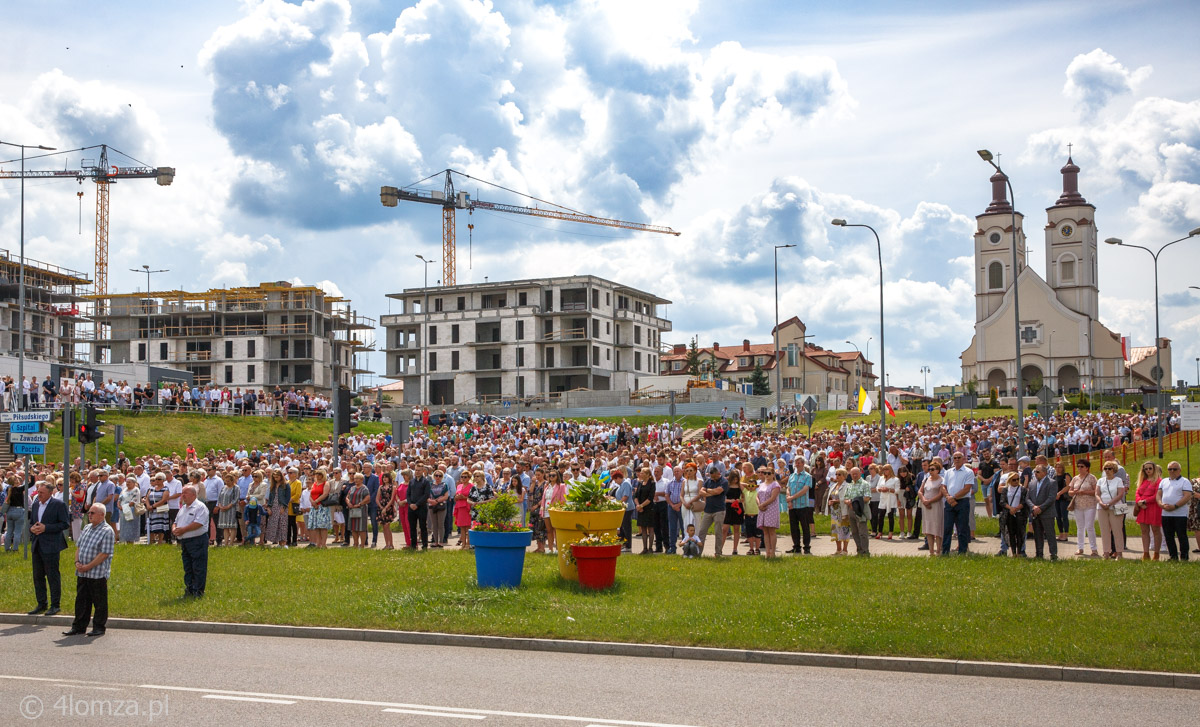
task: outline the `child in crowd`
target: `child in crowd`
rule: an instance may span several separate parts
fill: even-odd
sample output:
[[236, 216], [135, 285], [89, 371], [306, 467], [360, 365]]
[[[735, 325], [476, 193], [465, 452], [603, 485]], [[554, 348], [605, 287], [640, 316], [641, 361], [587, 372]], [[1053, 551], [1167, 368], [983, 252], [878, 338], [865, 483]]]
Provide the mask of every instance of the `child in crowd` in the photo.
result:
[[694, 524], [689, 524], [686, 529], [686, 535], [681, 541], [680, 546], [682, 554], [686, 558], [692, 558], [699, 557], [701, 550], [701, 540], [696, 534]]
[[246, 531], [244, 541], [246, 545], [251, 546], [255, 545], [256, 538], [261, 535], [260, 516], [260, 510], [256, 497], [252, 496], [248, 499], [244, 512]]

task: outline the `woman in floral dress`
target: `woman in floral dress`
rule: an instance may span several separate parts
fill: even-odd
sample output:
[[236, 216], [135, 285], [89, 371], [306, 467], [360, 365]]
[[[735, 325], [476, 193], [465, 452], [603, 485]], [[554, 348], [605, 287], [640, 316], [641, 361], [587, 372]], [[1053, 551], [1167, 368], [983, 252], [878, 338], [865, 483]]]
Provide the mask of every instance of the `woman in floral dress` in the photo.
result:
[[309, 535], [310, 543], [309, 547], [325, 548], [327, 544], [327, 535], [332, 523], [332, 515], [327, 504], [330, 491], [327, 474], [325, 468], [318, 468], [314, 474], [314, 482], [310, 490], [311, 509], [305, 516], [305, 524]]
[[386, 471], [380, 476], [376, 502], [378, 509], [377, 520], [383, 531], [385, 542], [384, 550], [390, 550], [394, 549], [392, 530], [390, 526], [395, 519], [396, 503], [394, 498], [395, 492], [395, 475], [390, 471]]
[[477, 505], [490, 500], [497, 496], [493, 487], [487, 483], [485, 474], [481, 471], [473, 472], [472, 479], [472, 486], [468, 493], [467, 500], [471, 504], [470, 513], [471, 522], [478, 522], [478, 514]]
[[222, 536], [224, 543], [231, 545], [235, 544], [237, 532], [237, 506], [240, 494], [234, 477], [227, 472], [224, 476], [224, 487], [219, 493], [216, 508], [218, 512], [216, 527], [224, 532]]
[[87, 488], [83, 485], [81, 474], [73, 470], [70, 474], [71, 492], [69, 504], [69, 511], [73, 541], [77, 543], [81, 534], [83, 514], [85, 509], [85, 504]]
[[145, 495], [144, 502], [147, 512], [149, 539], [149, 543], [162, 543], [170, 529], [170, 521], [169, 510], [165, 507], [158, 509], [168, 496], [168, 492], [165, 488], [165, 479], [161, 473], [154, 478], [151, 487]]
[[270, 485], [268, 493], [266, 506], [269, 514], [263, 537], [265, 542], [269, 541], [286, 547], [287, 537], [287, 510], [291, 497], [290, 488], [281, 469], [272, 469], [270, 476]]
[[532, 536], [537, 544], [536, 552], [545, 552], [547, 534], [542, 506], [545, 484], [543, 471], [539, 470], [534, 472], [529, 489], [528, 496], [531, 507], [528, 514], [528, 522], [532, 532]]

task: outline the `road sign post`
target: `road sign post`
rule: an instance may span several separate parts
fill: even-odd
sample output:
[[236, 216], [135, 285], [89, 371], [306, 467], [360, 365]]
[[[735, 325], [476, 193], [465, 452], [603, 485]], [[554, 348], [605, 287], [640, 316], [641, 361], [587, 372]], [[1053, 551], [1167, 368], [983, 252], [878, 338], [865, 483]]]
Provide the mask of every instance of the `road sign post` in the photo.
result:
[[63, 460], [63, 470], [64, 474], [69, 474], [70, 468], [70, 452], [72, 437], [74, 430], [75, 412], [73, 408], [68, 405], [63, 409], [62, 428], [62, 432], [64, 449]]

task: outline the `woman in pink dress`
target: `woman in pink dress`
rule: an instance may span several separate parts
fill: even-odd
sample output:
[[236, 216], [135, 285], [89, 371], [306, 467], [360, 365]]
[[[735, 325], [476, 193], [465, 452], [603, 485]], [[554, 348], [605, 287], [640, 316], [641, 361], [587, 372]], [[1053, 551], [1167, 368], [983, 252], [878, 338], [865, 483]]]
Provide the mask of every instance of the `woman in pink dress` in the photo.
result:
[[766, 548], [766, 558], [776, 557], [777, 529], [780, 523], [780, 513], [777, 503], [781, 487], [774, 474], [763, 471], [758, 475], [763, 478], [757, 489], [757, 501], [759, 508], [756, 525], [762, 530], [763, 542]]
[[471, 504], [467, 498], [471, 488], [470, 479], [464, 474], [457, 484], [455, 489], [453, 513], [454, 522], [459, 534], [459, 548], [466, 547], [469, 543], [469, 532], [471, 524]]
[[1146, 461], [1138, 474], [1134, 504], [1136, 520], [1140, 527], [1143, 550], [1142, 560], [1158, 560], [1160, 548], [1162, 544], [1162, 507], [1157, 503], [1156, 494], [1162, 477], [1160, 468], [1154, 463]]
[[[412, 478], [413, 474], [412, 470], [405, 470], [401, 472], [395, 489], [394, 502], [399, 503], [405, 503], [407, 495], [408, 481]], [[407, 505], [400, 509], [406, 510], [399, 518], [403, 531], [405, 547], [410, 547], [413, 541], [408, 517], [407, 516]]]

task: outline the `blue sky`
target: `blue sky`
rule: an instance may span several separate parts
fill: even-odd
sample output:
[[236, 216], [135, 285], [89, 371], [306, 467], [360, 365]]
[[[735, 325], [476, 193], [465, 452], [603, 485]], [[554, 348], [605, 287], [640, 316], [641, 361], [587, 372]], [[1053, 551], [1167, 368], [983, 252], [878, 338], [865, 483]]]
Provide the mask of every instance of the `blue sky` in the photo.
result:
[[[386, 293], [421, 284], [422, 269], [412, 254], [440, 255], [437, 209], [421, 205], [384, 209], [377, 199], [380, 184], [403, 185], [449, 167], [591, 213], [664, 224], [685, 232], [680, 238], [553, 224], [500, 215], [475, 215], [471, 256], [460, 243], [459, 281], [580, 273], [600, 274], [671, 298], [672, 342], [767, 340], [773, 321], [771, 247], [794, 242], [780, 257], [782, 316], [799, 315], [823, 346], [878, 339], [875, 256], [869, 232], [830, 228], [832, 216], [874, 224], [883, 238], [891, 384], [917, 383], [921, 365], [934, 367], [931, 383], [958, 381], [958, 355], [972, 336], [971, 232], [989, 197], [989, 168], [974, 155], [978, 147], [1000, 152], [1029, 225], [1033, 266], [1043, 270], [1041, 211], [1056, 200], [1068, 142], [1081, 169], [1081, 192], [1096, 206], [1100, 234], [1155, 246], [1200, 225], [1200, 83], [1194, 39], [1200, 7], [1188, 2], [921, 3], [918, 10], [893, 3], [534, 1], [311, 2], [112, 3], [81, 10], [77, 2], [23, 3], [11, 14], [5, 63], [0, 70], [0, 139], [70, 148], [106, 142], [149, 164], [178, 168], [173, 187], [128, 183], [113, 192], [111, 290], [145, 287], [129, 267], [171, 268], [154, 287], [187, 289], [270, 280], [330, 281], [367, 316], [387, 313]], [[72, 183], [27, 186], [28, 253], [59, 264], [91, 270], [91, 190], [85, 190], [82, 236]], [[1149, 256], [1109, 248], [1100, 252], [1101, 319], [1145, 345], [1154, 330]], [[1198, 239], [1166, 252], [1162, 276], [1164, 333], [1177, 341], [1175, 373], [1192, 380], [1200, 346]], [[6, 181], [0, 192], [0, 247], [17, 247], [16, 188]], [[467, 187], [489, 201], [520, 202], [519, 197]], [[46, 164], [78, 164], [77, 154]]]

